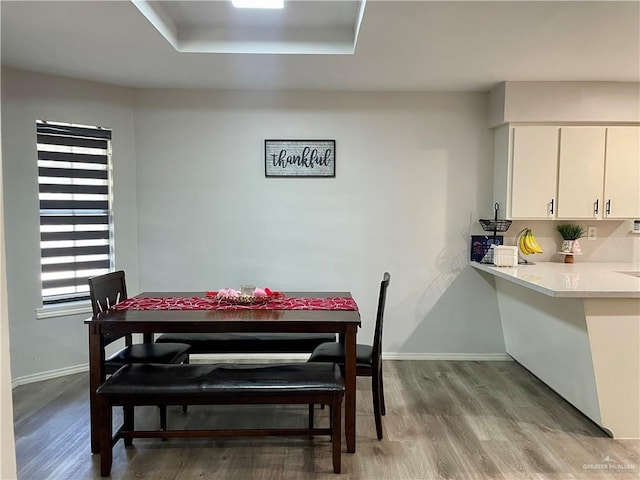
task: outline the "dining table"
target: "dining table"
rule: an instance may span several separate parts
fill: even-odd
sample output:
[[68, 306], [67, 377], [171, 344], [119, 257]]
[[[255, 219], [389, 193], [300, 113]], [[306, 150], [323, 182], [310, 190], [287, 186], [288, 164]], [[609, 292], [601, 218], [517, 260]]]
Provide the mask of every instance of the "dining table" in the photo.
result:
[[144, 292], [86, 320], [89, 332], [90, 416], [91, 440], [91, 453], [99, 453], [99, 410], [96, 390], [106, 380], [105, 363], [105, 346], [111, 339], [130, 334], [142, 334], [145, 341], [153, 341], [154, 335], [162, 333], [236, 333], [243, 332], [336, 333], [344, 344], [345, 357], [344, 372], [345, 393], [344, 408], [345, 432], [347, 453], [356, 452], [356, 341], [357, 331], [361, 324], [360, 313], [350, 292], [299, 291], [295, 292], [282, 292], [281, 296], [284, 300], [261, 305], [246, 305], [212, 301], [207, 296], [207, 292]]

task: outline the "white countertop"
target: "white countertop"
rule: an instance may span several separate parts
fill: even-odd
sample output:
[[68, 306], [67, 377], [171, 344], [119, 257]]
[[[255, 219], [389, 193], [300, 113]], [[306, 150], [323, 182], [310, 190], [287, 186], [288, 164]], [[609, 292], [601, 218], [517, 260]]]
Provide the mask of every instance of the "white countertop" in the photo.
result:
[[[515, 283], [552, 297], [597, 298], [640, 298], [640, 263], [569, 263], [540, 262], [533, 265], [520, 265], [513, 267], [497, 267], [493, 265], [470, 262], [474, 268]], [[620, 272], [635, 272], [635, 276], [627, 274]]]

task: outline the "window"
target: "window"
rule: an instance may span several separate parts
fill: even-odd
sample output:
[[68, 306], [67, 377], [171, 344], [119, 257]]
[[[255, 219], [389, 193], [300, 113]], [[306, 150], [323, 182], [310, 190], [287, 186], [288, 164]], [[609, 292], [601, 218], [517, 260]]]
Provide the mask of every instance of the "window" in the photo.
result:
[[37, 121], [38, 178], [40, 211], [41, 259], [41, 272], [43, 305], [65, 303], [89, 298], [87, 278], [111, 271], [113, 263], [113, 245], [111, 208], [111, 130], [96, 127]]

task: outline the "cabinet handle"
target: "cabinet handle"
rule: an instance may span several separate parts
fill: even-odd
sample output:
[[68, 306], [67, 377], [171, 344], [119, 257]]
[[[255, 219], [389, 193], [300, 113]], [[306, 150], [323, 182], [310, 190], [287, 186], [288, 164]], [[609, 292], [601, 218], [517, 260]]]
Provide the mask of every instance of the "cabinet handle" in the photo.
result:
[[594, 201], [594, 215], [597, 215], [599, 211], [599, 199], [596, 199], [595, 203]]
[[610, 215], [611, 211], [611, 200], [609, 199], [606, 203], [606, 207], [605, 211], [607, 215]]
[[550, 204], [550, 214], [553, 215], [554, 213], [554, 199], [551, 199]]

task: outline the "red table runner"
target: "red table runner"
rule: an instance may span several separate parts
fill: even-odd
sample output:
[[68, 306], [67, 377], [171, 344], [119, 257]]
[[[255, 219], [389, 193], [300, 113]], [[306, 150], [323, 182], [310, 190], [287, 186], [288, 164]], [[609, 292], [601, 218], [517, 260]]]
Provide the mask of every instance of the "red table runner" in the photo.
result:
[[353, 298], [343, 297], [313, 298], [286, 298], [269, 300], [265, 303], [253, 304], [237, 304], [209, 298], [195, 297], [132, 297], [114, 306], [114, 310], [248, 310], [252, 309], [263, 310], [345, 310], [358, 311], [358, 306]]

